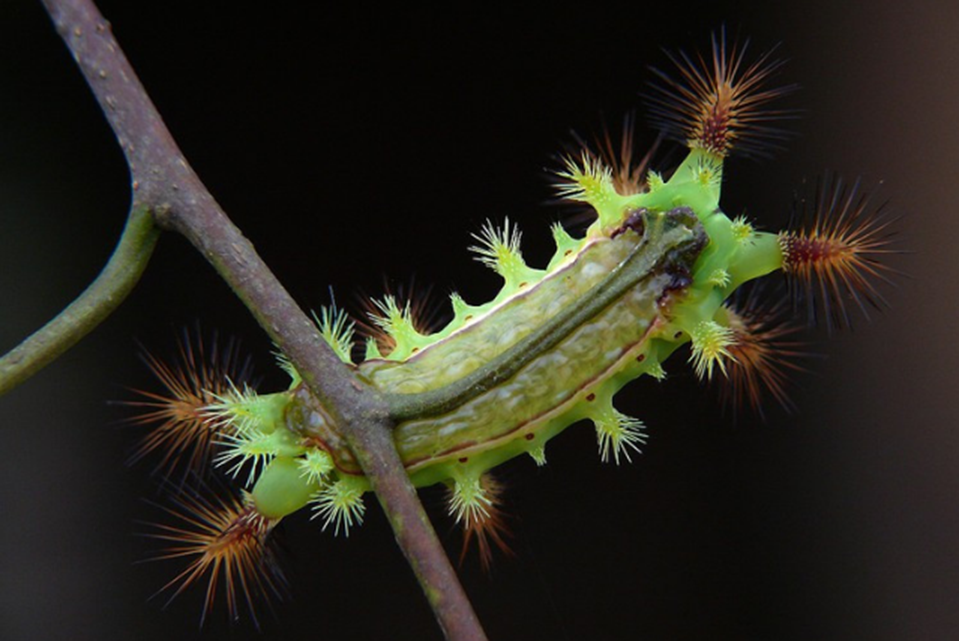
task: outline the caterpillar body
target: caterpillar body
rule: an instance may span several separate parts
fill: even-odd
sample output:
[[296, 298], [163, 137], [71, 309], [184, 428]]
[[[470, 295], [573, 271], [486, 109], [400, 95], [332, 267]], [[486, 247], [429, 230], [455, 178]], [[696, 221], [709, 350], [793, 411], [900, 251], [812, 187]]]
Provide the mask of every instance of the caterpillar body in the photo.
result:
[[[488, 472], [509, 459], [527, 455], [543, 466], [549, 441], [566, 428], [585, 419], [593, 423], [602, 460], [625, 461], [646, 441], [642, 421], [618, 412], [612, 401], [623, 386], [640, 376], [665, 377], [664, 363], [680, 346], [690, 345], [690, 361], [699, 378], [725, 377], [754, 405], [763, 386], [780, 400], [789, 351], [777, 350], [777, 339], [790, 331], [786, 321], [733, 305], [731, 296], [744, 284], [779, 270], [803, 284], [827, 321], [846, 322], [845, 301], [883, 303], [872, 282], [888, 270], [876, 257], [888, 252], [887, 223], [870, 210], [866, 197], [836, 181], [822, 187], [817, 207], [798, 228], [775, 233], [759, 231], [744, 217], [729, 217], [720, 206], [725, 158], [734, 150], [761, 155], [763, 139], [779, 140], [782, 134], [767, 123], [790, 113], [769, 110], [766, 104], [793, 89], [764, 87], [780, 65], [764, 56], [745, 66], [745, 48], [729, 47], [720, 32], [709, 65], [677, 57], [678, 80], [661, 73], [648, 99], [656, 122], [690, 148], [685, 160], [666, 177], [587, 147], [559, 172], [561, 196], [588, 205], [596, 217], [583, 236], [575, 239], [559, 224], [552, 228], [556, 251], [544, 269], [530, 267], [521, 256], [519, 231], [511, 223], [483, 228], [472, 251], [504, 279], [502, 290], [485, 305], [471, 305], [452, 295], [453, 320], [435, 333], [421, 332], [409, 303], [390, 297], [376, 303], [372, 320], [378, 337], [367, 338], [365, 359], [354, 365], [354, 324], [340, 309], [323, 308], [317, 319], [323, 338], [365, 381], [391, 399], [443, 399], [399, 419], [393, 441], [415, 486], [448, 485], [450, 512], [479, 543], [486, 564], [490, 542], [501, 544], [500, 487]], [[191, 582], [208, 576], [206, 608], [213, 603], [218, 571], [240, 579], [226, 582], [227, 604], [235, 611], [238, 588], [246, 596], [275, 592], [282, 581], [266, 545], [273, 527], [287, 515], [309, 506], [326, 527], [345, 533], [362, 521], [369, 484], [334, 420], [281, 357], [293, 381], [285, 391], [258, 395], [228, 366], [197, 370], [194, 364], [178, 369], [149, 360], [170, 393], [147, 395], [142, 422], [160, 424], [137, 453], [165, 449], [164, 465], [210, 460], [244, 484], [244, 498], [220, 504], [189, 498], [179, 500], [184, 528], [165, 528], [159, 536], [176, 544], [166, 556], [191, 558], [189, 567], [167, 586], [178, 593]]]

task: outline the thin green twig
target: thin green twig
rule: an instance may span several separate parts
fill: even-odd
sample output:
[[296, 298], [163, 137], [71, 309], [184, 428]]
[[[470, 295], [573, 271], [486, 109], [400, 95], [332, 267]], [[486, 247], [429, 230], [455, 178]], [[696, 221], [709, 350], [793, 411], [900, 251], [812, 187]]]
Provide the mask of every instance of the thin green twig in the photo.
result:
[[159, 230], [154, 223], [152, 215], [145, 207], [137, 206], [131, 209], [125, 228], [111, 257], [102, 271], [83, 293], [59, 314], [0, 359], [0, 397], [25, 381], [74, 345], [91, 331], [113, 312], [127, 296], [139, 280], [151, 256], [159, 236]]

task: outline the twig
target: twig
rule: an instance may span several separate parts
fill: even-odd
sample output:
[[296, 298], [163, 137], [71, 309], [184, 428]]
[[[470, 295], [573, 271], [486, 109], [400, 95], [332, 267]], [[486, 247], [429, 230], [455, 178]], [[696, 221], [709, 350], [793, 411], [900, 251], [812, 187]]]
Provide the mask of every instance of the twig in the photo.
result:
[[117, 137], [127, 159], [134, 182], [134, 211], [152, 211], [158, 226], [182, 233], [210, 262], [251, 311], [272, 340], [287, 355], [313, 393], [331, 413], [357, 457], [393, 527], [397, 540], [413, 569], [448, 639], [477, 640], [486, 638], [407, 476], [392, 441], [392, 423], [384, 398], [377, 391], [363, 384], [323, 341], [316, 328], [258, 256], [250, 242], [234, 226], [186, 162], [112, 34], [108, 24], [90, 0], [43, 0], [45, 7], [81, 69]]
[[133, 206], [125, 227], [113, 254], [102, 271], [80, 296], [54, 318], [0, 359], [0, 397], [14, 389], [77, 343], [113, 312], [127, 296], [139, 280], [151, 256], [159, 235], [151, 213], [144, 208]]

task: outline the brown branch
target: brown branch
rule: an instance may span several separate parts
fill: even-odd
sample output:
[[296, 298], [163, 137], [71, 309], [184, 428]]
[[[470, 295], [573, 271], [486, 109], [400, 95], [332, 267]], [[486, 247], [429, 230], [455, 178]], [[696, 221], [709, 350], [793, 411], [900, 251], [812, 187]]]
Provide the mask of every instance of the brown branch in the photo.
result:
[[117, 137], [129, 164], [134, 186], [134, 207], [152, 211], [159, 226], [182, 233], [209, 261], [243, 301], [276, 345], [287, 355], [313, 393], [334, 417], [357, 457], [393, 527], [397, 540], [413, 569], [448, 639], [478, 640], [486, 637], [421, 505], [398, 456], [392, 438], [392, 425], [383, 396], [360, 381], [323, 341], [316, 328], [259, 257], [250, 242], [234, 226], [187, 163], [114, 38], [107, 23], [90, 0], [43, 0], [45, 7], [78, 64]]

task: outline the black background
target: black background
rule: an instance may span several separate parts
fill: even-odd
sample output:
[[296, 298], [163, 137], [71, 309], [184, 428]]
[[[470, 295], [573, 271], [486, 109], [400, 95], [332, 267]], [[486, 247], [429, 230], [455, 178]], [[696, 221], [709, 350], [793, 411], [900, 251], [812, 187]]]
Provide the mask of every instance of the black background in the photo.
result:
[[[547, 468], [520, 460], [504, 467], [517, 558], [499, 558], [489, 578], [470, 557], [461, 573], [491, 639], [665, 639], [952, 638], [959, 625], [959, 445], [955, 407], [957, 373], [955, 221], [959, 49], [953, 36], [959, 14], [934, 2], [871, 3], [868, 11], [818, 0], [802, 3], [635, 4], [627, 9], [588, 4], [568, 12], [445, 6], [444, 10], [296, 7], [286, 4], [101, 2], [101, 8], [176, 138], [202, 179], [300, 303], [311, 309], [329, 301], [328, 286], [349, 305], [355, 292], [381, 293], [384, 285], [431, 284], [440, 297], [455, 287], [474, 303], [491, 297], [498, 280], [469, 258], [465, 248], [485, 220], [508, 216], [520, 224], [531, 263], [540, 264], [549, 254], [548, 223], [559, 218], [544, 170], [574, 130], [585, 133], [637, 106], [649, 64], [668, 65], [661, 48], [704, 49], [717, 25], [751, 37], [755, 52], [781, 43], [785, 80], [804, 86], [789, 104], [805, 110], [788, 151], [767, 162], [731, 161], [722, 202], [729, 213], [748, 213], [770, 229], [778, 228], [801, 181], [831, 169], [875, 186], [905, 218], [903, 244], [915, 253], [895, 262], [912, 276], [891, 292], [892, 310], [831, 339], [811, 333], [813, 374], [797, 378], [795, 416], [770, 406], [767, 421], [723, 415], [713, 390], [700, 385], [679, 356], [669, 364], [670, 381], [633, 383], [617, 404], [649, 425], [651, 442], [633, 465], [600, 465], [591, 430], [575, 426], [550, 444]], [[238, 301], [183, 239], [164, 236], [142, 282], [116, 314], [58, 362], [0, 402], [0, 639], [179, 639], [202, 638], [436, 639], [441, 636], [377, 506], [349, 540], [333, 537], [299, 514], [284, 524], [293, 594], [256, 633], [248, 622], [230, 627], [221, 608], [203, 632], [197, 630], [201, 596], [192, 592], [162, 610], [163, 598], [146, 599], [177, 571], [177, 564], [139, 563], [156, 544], [135, 534], [161, 514], [143, 499], [157, 496], [145, 467], [123, 467], [135, 431], [118, 426], [125, 410], [108, 403], [152, 382], [137, 358], [137, 340], [168, 356], [179, 328], [196, 323], [242, 339], [270, 390], [285, 382], [271, 362], [270, 345]], [[0, 350], [9, 349], [81, 291], [106, 260], [124, 221], [129, 183], [122, 157], [72, 61], [36, 2], [2, 0], [0, 15]], [[423, 495], [451, 552], [460, 543], [435, 491]]]

